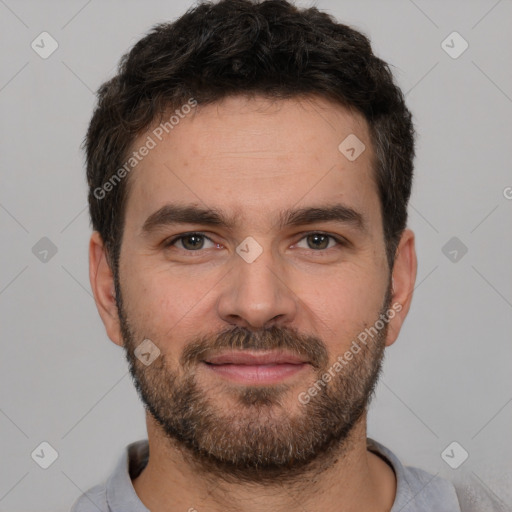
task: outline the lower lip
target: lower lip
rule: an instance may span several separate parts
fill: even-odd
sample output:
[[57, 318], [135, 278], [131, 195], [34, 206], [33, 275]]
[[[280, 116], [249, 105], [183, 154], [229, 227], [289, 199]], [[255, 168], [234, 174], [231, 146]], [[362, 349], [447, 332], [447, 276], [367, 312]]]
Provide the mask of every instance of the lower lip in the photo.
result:
[[253, 365], [225, 364], [214, 365], [203, 363], [207, 368], [218, 375], [235, 382], [247, 384], [273, 384], [278, 383], [299, 373], [309, 366], [307, 363], [295, 364], [288, 363], [278, 364]]

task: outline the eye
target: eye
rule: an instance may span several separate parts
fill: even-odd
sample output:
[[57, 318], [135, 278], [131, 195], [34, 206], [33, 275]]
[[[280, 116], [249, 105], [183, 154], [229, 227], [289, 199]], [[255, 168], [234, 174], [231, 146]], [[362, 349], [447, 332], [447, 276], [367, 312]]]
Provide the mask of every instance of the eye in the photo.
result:
[[[202, 233], [194, 232], [190, 232], [179, 235], [164, 243], [165, 248], [173, 247], [188, 252], [198, 252], [203, 249], [222, 248], [222, 245], [214, 242], [208, 237]], [[344, 241], [340, 238], [320, 232], [315, 232], [305, 235], [295, 246], [303, 249], [308, 249], [319, 252], [338, 246], [344, 245]]]
[[[188, 233], [177, 236], [165, 243], [165, 247], [175, 246], [179, 249], [182, 249], [188, 251], [198, 251], [202, 249], [216, 247], [222, 247], [218, 244], [215, 244], [212, 240], [205, 235], [200, 233]], [[210, 247], [205, 247], [205, 243], [211, 243]]]
[[[297, 245], [297, 247], [315, 250], [316, 251], [322, 250], [329, 249], [337, 245], [343, 245], [343, 241], [336, 237], [318, 232], [310, 233], [305, 236], [301, 239]], [[306, 240], [307, 247], [300, 246], [301, 241]], [[334, 243], [330, 244], [332, 240]]]

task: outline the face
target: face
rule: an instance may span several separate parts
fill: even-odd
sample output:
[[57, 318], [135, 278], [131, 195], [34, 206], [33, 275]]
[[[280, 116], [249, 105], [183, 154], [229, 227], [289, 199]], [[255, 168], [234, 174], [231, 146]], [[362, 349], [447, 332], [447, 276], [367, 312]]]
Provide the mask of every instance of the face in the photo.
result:
[[[140, 397], [164, 433], [189, 451], [196, 460], [219, 466], [226, 472], [272, 472], [302, 468], [334, 445], [341, 445], [364, 412], [378, 377], [384, 346], [394, 341], [387, 333], [391, 325], [395, 334], [399, 320], [388, 315], [392, 297], [378, 194], [372, 171], [373, 154], [367, 126], [363, 118], [323, 99], [280, 100], [272, 103], [262, 98], [231, 97], [218, 104], [200, 106], [166, 134], [144, 158], [130, 176], [117, 285], [117, 309], [109, 314], [101, 311], [111, 339], [124, 345]], [[354, 160], [348, 159], [337, 147], [351, 133], [364, 143], [366, 149]], [[160, 354], [148, 366], [136, 357], [136, 349], [144, 340]], [[361, 333], [375, 325], [379, 328], [361, 344]], [[136, 141], [137, 148], [152, 134], [151, 130]]]

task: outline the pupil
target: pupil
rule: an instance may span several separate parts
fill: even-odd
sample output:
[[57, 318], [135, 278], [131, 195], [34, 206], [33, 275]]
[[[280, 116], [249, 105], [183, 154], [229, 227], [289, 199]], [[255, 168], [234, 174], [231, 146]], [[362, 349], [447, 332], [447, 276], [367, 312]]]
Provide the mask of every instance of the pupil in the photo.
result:
[[314, 241], [314, 244], [320, 240], [318, 239], [324, 239], [320, 241], [325, 243], [321, 243], [321, 246], [317, 245], [314, 246], [316, 247], [311, 247], [315, 249], [321, 248], [325, 248], [326, 247], [325, 242], [328, 239], [327, 236], [319, 234], [314, 234], [316, 235], [310, 235], [311, 239], [315, 240]]
[[[313, 249], [325, 248], [326, 246], [325, 242], [329, 239], [326, 235], [316, 234], [309, 236], [309, 241], [313, 240]], [[184, 239], [185, 243], [184, 245], [190, 247], [188, 248], [196, 249], [202, 245], [202, 237], [197, 235], [190, 235]]]
[[189, 236], [185, 238], [185, 244], [187, 247], [188, 242], [192, 240], [196, 240], [196, 242], [191, 242], [193, 243], [189, 244], [189, 248], [196, 248], [201, 245], [201, 237], [197, 235], [189, 235]]

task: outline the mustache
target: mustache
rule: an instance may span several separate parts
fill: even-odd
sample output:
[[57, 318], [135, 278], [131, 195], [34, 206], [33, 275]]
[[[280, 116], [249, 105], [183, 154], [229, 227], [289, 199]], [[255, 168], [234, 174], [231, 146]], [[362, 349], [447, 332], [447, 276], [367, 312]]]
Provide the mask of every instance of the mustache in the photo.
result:
[[299, 333], [296, 329], [274, 326], [262, 330], [254, 331], [239, 326], [224, 330], [214, 335], [201, 336], [190, 342], [184, 350], [180, 358], [180, 362], [183, 367], [188, 367], [201, 362], [206, 353], [217, 352], [225, 350], [248, 350], [248, 349], [265, 351], [272, 350], [285, 350], [305, 358], [313, 366], [318, 369], [325, 368], [328, 363], [328, 352], [324, 343], [319, 337]]

